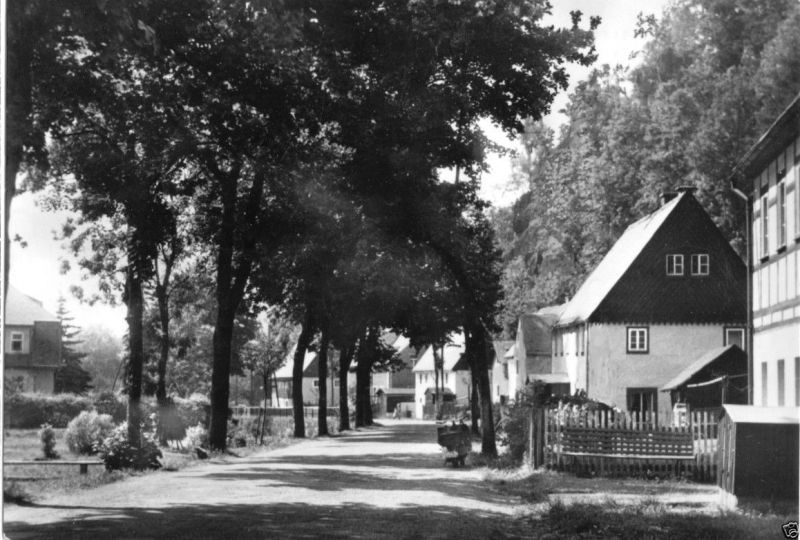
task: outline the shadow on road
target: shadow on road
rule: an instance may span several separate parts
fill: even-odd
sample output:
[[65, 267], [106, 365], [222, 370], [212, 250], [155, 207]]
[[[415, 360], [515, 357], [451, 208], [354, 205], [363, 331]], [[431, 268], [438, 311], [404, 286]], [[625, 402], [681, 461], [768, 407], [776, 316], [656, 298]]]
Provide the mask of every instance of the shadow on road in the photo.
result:
[[[38, 538], [47, 539], [150, 539], [253, 539], [336, 538], [369, 539], [400, 538], [405, 539], [450, 538], [497, 538], [522, 537], [509, 531], [514, 525], [503, 515], [463, 510], [446, 506], [411, 505], [389, 508], [358, 504], [348, 504], [337, 507], [294, 504], [251, 505], [237, 504], [214, 505], [172, 506], [160, 509], [124, 508], [89, 508], [68, 523], [62, 522], [38, 525], [33, 529], [25, 524], [5, 523], [5, 532], [14, 540]], [[61, 506], [62, 510], [81, 510], [80, 507]]]

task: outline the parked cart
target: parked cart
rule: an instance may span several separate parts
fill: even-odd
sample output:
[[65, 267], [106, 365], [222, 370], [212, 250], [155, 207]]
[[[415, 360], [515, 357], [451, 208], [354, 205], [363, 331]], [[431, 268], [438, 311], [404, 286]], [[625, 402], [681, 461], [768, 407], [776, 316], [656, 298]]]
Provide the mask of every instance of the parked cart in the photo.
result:
[[465, 465], [465, 458], [470, 452], [472, 443], [470, 429], [463, 423], [457, 424], [454, 422], [450, 425], [441, 425], [437, 427], [437, 437], [438, 443], [442, 448], [445, 459], [445, 464], [452, 463], [454, 467]]

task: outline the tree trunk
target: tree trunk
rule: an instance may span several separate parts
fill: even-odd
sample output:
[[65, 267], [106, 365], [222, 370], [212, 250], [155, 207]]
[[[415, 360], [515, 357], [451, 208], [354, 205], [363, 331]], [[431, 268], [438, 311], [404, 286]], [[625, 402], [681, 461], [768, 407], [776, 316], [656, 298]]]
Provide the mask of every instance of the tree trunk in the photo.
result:
[[227, 426], [229, 410], [230, 386], [230, 372], [233, 330], [235, 314], [230, 300], [225, 300], [218, 304], [217, 319], [213, 335], [213, 351], [214, 363], [212, 371], [211, 402], [211, 418], [209, 434], [209, 443], [212, 449], [219, 450], [225, 450], [227, 442]]
[[351, 430], [349, 418], [348, 391], [347, 378], [354, 351], [355, 343], [344, 348], [340, 354], [339, 371], [339, 412], [339, 432]]
[[368, 425], [367, 409], [369, 408], [369, 396], [370, 360], [366, 351], [368, 346], [367, 344], [369, 340], [363, 337], [360, 343], [356, 371], [356, 401], [355, 428], [363, 427]]
[[128, 441], [135, 447], [141, 447], [141, 430], [142, 416], [140, 403], [142, 390], [142, 372], [144, 355], [143, 342], [143, 327], [144, 301], [141, 272], [134, 268], [137, 258], [135, 253], [130, 253], [126, 281], [127, 288], [126, 295], [128, 331], [129, 335], [129, 356], [127, 377], [128, 403], [127, 417]]
[[3, 224], [4, 262], [2, 299], [4, 304], [7, 296], [8, 279], [10, 266], [10, 240], [8, 228], [9, 224], [11, 203], [16, 192], [16, 177], [22, 162], [24, 147], [31, 128], [33, 73], [31, 68], [35, 51], [36, 39], [47, 30], [46, 22], [28, 12], [42, 9], [25, 2], [9, 2], [7, 6], [6, 21], [6, 71], [5, 75], [6, 89], [6, 103], [5, 126], [6, 130], [4, 184], [5, 190]]
[[329, 334], [328, 329], [323, 329], [320, 342], [320, 349], [318, 355], [318, 385], [319, 389], [318, 406], [318, 436], [328, 436], [327, 415], [327, 405], [328, 391], [327, 387], [328, 371], [328, 356]]
[[307, 313], [297, 344], [293, 361], [292, 394], [294, 425], [294, 436], [297, 438], [305, 438], [305, 424], [303, 394], [302, 386], [303, 380], [303, 370], [306, 351], [313, 337], [314, 333], [313, 321], [310, 315]]
[[491, 399], [491, 391], [488, 373], [489, 346], [487, 342], [485, 330], [479, 320], [472, 320], [470, 325], [469, 338], [466, 343], [468, 359], [471, 359], [470, 367], [473, 372], [480, 401], [480, 420], [482, 443], [482, 454], [489, 456], [497, 456], [495, 437], [494, 422]]
[[434, 344], [433, 348], [434, 362], [434, 381], [435, 385], [434, 402], [434, 418], [438, 420], [442, 418], [440, 416], [441, 406], [441, 399], [439, 387], [439, 373], [440, 357], [439, 353], [436, 353], [436, 347]]
[[470, 369], [471, 387], [470, 412], [471, 414], [471, 429], [473, 434], [480, 435], [479, 423], [480, 413], [480, 409], [478, 393], [474, 370]]
[[160, 343], [160, 354], [157, 367], [157, 382], [156, 395], [159, 412], [158, 420], [159, 422], [159, 441], [162, 446], [166, 446], [168, 442], [164, 422], [166, 418], [167, 398], [165, 376], [166, 378], [166, 367], [169, 355], [170, 340], [169, 325], [169, 312], [167, 288], [164, 284], [157, 284], [155, 290], [158, 306], [161, 330]]

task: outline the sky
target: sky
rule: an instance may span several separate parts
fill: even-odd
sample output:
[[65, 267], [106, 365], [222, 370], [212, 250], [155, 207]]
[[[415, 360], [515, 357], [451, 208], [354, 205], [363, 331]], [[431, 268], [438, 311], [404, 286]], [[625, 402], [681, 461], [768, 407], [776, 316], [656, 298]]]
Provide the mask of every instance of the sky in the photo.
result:
[[[20, 242], [13, 242], [10, 252], [11, 260], [10, 283], [25, 293], [42, 301], [45, 308], [54, 313], [59, 296], [65, 296], [67, 309], [74, 318], [73, 323], [84, 328], [91, 326], [106, 327], [111, 333], [121, 336], [126, 329], [124, 308], [96, 304], [91, 306], [80, 302], [70, 295], [70, 285], [83, 286], [89, 294], [96, 288], [92, 281], [83, 281], [75, 268], [65, 274], [60, 274], [61, 258], [70, 259], [59, 241], [54, 239], [54, 231], [58, 230], [68, 215], [64, 213], [48, 213], [35, 206], [36, 196], [30, 193], [17, 194], [12, 204], [9, 229], [13, 239], [18, 234], [27, 245], [23, 248]], [[595, 34], [598, 57], [596, 65], [629, 65], [631, 52], [641, 49], [643, 42], [633, 38], [637, 13], [660, 15], [669, 0], [642, 0], [635, 2], [628, 0], [553, 0], [553, 13], [545, 23], [568, 28], [571, 24], [570, 11], [579, 10], [584, 14], [583, 28], [588, 27], [588, 17], [595, 15], [603, 19]], [[497, 206], [509, 206], [523, 191], [511, 185], [511, 156], [494, 154], [488, 157], [489, 171], [482, 176], [481, 196]], [[567, 68], [570, 76], [570, 90], [557, 96], [543, 122], [556, 131], [564, 121], [564, 115], [558, 112], [566, 105], [568, 94], [577, 82], [585, 79], [591, 69], [572, 65]], [[517, 146], [488, 121], [481, 125], [491, 139], [512, 150]]]

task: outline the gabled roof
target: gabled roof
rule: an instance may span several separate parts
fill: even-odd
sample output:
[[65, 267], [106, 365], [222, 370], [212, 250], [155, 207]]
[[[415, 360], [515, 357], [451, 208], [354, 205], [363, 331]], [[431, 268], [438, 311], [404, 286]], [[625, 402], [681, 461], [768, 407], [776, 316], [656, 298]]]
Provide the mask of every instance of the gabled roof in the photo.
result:
[[[453, 371], [453, 369], [458, 362], [464, 350], [464, 342], [462, 334], [454, 334], [450, 336], [450, 342], [444, 346], [444, 356], [443, 367], [445, 371]], [[412, 371], [416, 372], [423, 371], [434, 371], [434, 358], [432, 346], [428, 346], [420, 356]]]
[[23, 293], [9, 284], [8, 288], [6, 306], [6, 325], [33, 326], [35, 321], [59, 321], [58, 317], [44, 309], [42, 302], [34, 298]]
[[[283, 366], [278, 369], [275, 373], [275, 379], [291, 379], [293, 375], [294, 356], [296, 349], [296, 343], [292, 348], [287, 356]], [[303, 377], [316, 376], [316, 373], [308, 373], [309, 369], [316, 358], [317, 354], [315, 351], [306, 351], [303, 366]]]
[[574, 323], [588, 320], [614, 286], [619, 281], [651, 239], [682, 200], [691, 194], [683, 192], [654, 212], [630, 225], [594, 270], [583, 283], [575, 295], [569, 302], [559, 318], [558, 326], [566, 326]]
[[492, 342], [495, 355], [495, 362], [502, 362], [505, 356], [514, 345], [516, 343], [512, 340], [495, 340]]
[[735, 344], [712, 349], [704, 354], [681, 371], [665, 384], [661, 387], [661, 391], [667, 391], [675, 389], [681, 386], [708, 365], [720, 358], [731, 355], [737, 355], [741, 357], [740, 359], [746, 362], [746, 353]]

